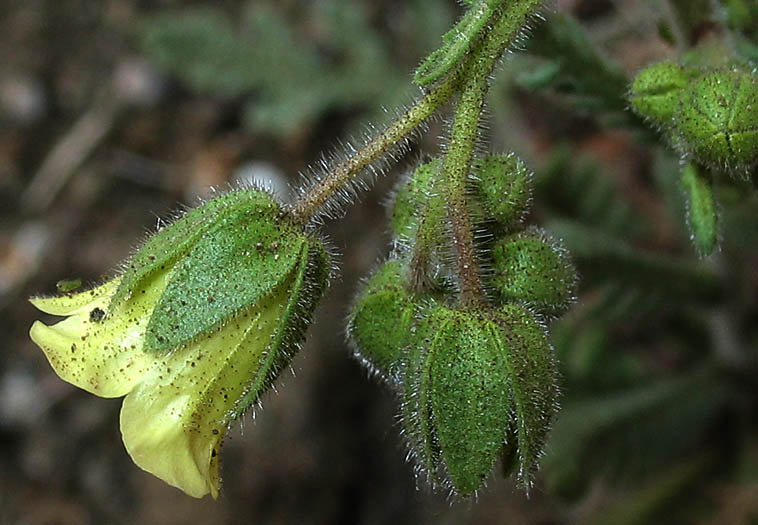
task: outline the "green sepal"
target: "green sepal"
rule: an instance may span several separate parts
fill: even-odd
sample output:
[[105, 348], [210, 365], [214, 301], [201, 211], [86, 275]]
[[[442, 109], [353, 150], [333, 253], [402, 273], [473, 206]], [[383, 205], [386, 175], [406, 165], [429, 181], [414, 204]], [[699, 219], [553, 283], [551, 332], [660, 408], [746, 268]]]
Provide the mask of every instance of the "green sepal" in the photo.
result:
[[186, 255], [175, 264], [169, 283], [152, 313], [145, 338], [145, 352], [164, 352], [169, 351], [222, 324], [247, 307], [268, 295], [284, 281], [305, 254], [307, 238], [302, 231], [282, 217], [281, 210], [267, 194], [267, 199], [248, 200], [245, 204], [218, 216], [217, 224], [195, 239]]
[[629, 99], [635, 111], [642, 116], [650, 119], [660, 126], [669, 125], [678, 105], [681, 94], [686, 87], [693, 74], [676, 62], [664, 61], [647, 67], [638, 73], [631, 85]]
[[277, 321], [279, 327], [266, 347], [259, 370], [248, 386], [245, 394], [237, 403], [230, 418], [235, 419], [244, 413], [271, 385], [284, 367], [288, 365], [301, 344], [313, 313], [328, 284], [331, 264], [327, 250], [321, 242], [315, 239], [309, 239], [303, 243], [302, 256], [291, 277], [291, 281], [285, 285], [289, 299], [284, 310]]
[[441, 158], [435, 158], [427, 162], [420, 164], [407, 179], [401, 182], [396, 189], [393, 201], [390, 222], [393, 234], [397, 237], [411, 239], [415, 238], [419, 223], [425, 211], [426, 206], [435, 206], [441, 209], [442, 216], [445, 217], [446, 211], [444, 199], [434, 191], [434, 181], [440, 178]]
[[601, 53], [584, 25], [561, 9], [561, 12], [549, 14], [545, 22], [537, 26], [528, 42], [528, 52], [545, 60], [541, 70], [528, 75], [527, 81], [537, 88], [547, 88], [566, 94], [582, 112], [607, 118], [609, 123], [615, 126], [631, 124], [625, 111], [627, 105], [623, 96], [628, 84], [627, 76], [619, 65]]
[[502, 346], [492, 339], [500, 336], [488, 330], [489, 323], [467, 313], [446, 309], [445, 319], [437, 328], [437, 332], [430, 346], [428, 359], [431, 363], [429, 388], [435, 426], [446, 468], [455, 491], [463, 497], [468, 497], [481, 487], [491, 470], [503, 444], [510, 408], [509, 397], [508, 357]]
[[249, 189], [225, 193], [187, 212], [181, 217], [164, 227], [147, 239], [144, 243], [130, 258], [126, 265], [117, 290], [110, 302], [110, 309], [139, 290], [140, 283], [156, 272], [164, 270], [172, 265], [180, 258], [188, 253], [194, 242], [210, 230], [222, 225], [226, 219], [246, 210], [276, 205], [270, 195], [262, 191]]
[[676, 127], [675, 146], [684, 153], [690, 155], [703, 165], [733, 171], [745, 171], [758, 163], [758, 90], [758, 78], [754, 73], [736, 69], [707, 72], [691, 82], [683, 92], [674, 118]]
[[528, 488], [536, 471], [553, 418], [557, 410], [558, 378], [556, 360], [545, 329], [530, 312], [518, 305], [511, 304], [503, 307], [493, 317], [492, 322], [486, 325], [493, 339], [507, 356], [507, 365], [508, 389], [511, 399], [512, 419], [518, 451], [518, 476], [522, 483]]
[[444, 34], [442, 46], [426, 57], [419, 66], [414, 75], [414, 82], [422, 86], [433, 83], [449, 73], [458, 66], [466, 55], [473, 47], [494, 16], [498, 13], [498, 9], [506, 0], [479, 0], [471, 3], [471, 6], [451, 30]]
[[689, 161], [683, 166], [681, 181], [688, 205], [688, 224], [693, 242], [698, 252], [705, 256], [710, 255], [718, 245], [718, 236], [719, 230], [717, 208], [711, 180], [702, 172], [703, 168]]
[[758, 35], [758, 3], [754, 0], [722, 0], [726, 13], [726, 20], [730, 27], [736, 30], [751, 33], [754, 37]]
[[402, 380], [404, 423], [420, 467], [427, 472], [434, 484], [444, 479], [459, 496], [467, 497], [479, 490], [499, 458], [509, 472], [517, 468], [520, 481], [528, 488], [542, 450], [556, 408], [557, 386], [557, 370], [545, 329], [529, 311], [519, 305], [509, 305], [496, 312], [468, 312], [437, 305], [420, 312], [417, 319], [414, 343], [408, 347]]
[[350, 312], [347, 331], [355, 347], [355, 354], [369, 370], [385, 380], [392, 381], [398, 370], [402, 349], [406, 344], [416, 305], [412, 296], [404, 287], [406, 264], [397, 260], [391, 260], [384, 263], [367, 282]]
[[566, 249], [544, 231], [536, 228], [531, 228], [522, 232], [498, 240], [493, 249], [493, 261], [492, 284], [502, 302], [518, 302], [527, 304], [540, 314], [550, 317], [558, 316], [565, 312], [573, 301], [576, 290], [577, 274]]
[[432, 487], [437, 483], [439, 475], [438, 471], [441, 460], [441, 450], [434, 423], [430, 395], [431, 369], [430, 351], [442, 320], [439, 315], [444, 315], [445, 309], [435, 308], [432, 302], [426, 309], [419, 312], [408, 338], [409, 343], [404, 351], [400, 378], [401, 412], [406, 437], [419, 468], [427, 477]]
[[485, 218], [493, 219], [504, 228], [512, 228], [522, 222], [529, 208], [532, 195], [532, 174], [525, 164], [514, 153], [506, 155], [490, 155], [481, 160], [476, 167], [477, 186], [481, 204], [484, 209]]

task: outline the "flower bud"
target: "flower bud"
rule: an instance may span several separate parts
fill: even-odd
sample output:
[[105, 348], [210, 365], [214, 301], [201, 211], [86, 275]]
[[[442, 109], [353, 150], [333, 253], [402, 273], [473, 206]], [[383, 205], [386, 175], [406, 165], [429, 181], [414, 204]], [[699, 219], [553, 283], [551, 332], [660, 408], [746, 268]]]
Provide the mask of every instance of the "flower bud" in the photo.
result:
[[549, 317], [558, 316], [565, 312], [573, 301], [576, 290], [577, 274], [566, 249], [541, 229], [531, 228], [520, 233], [498, 240], [493, 249], [493, 265], [492, 284], [503, 302], [518, 302], [525, 303], [539, 313]]
[[730, 70], [708, 72], [690, 82], [682, 94], [675, 116], [676, 130], [676, 145], [682, 152], [690, 155], [700, 163], [719, 169], [744, 171], [755, 166], [758, 162], [758, 77], [755, 73], [734, 68]]
[[294, 354], [328, 277], [329, 258], [321, 242], [306, 235], [300, 226], [293, 223], [269, 194], [256, 190], [241, 190], [222, 195], [193, 210], [152, 236], [130, 259], [121, 275], [89, 291], [48, 298], [32, 298], [31, 303], [46, 313], [67, 317], [51, 327], [38, 321], [31, 327], [31, 338], [44, 352], [60, 378], [101, 397], [125, 397], [121, 411], [121, 429], [125, 447], [137, 465], [196, 498], [211, 493], [215, 499], [219, 490], [218, 455], [226, 430], [270, 385]]
[[675, 62], [666, 61], [649, 66], [638, 73], [632, 83], [629, 99], [636, 112], [662, 126], [668, 123], [673, 117], [679, 102], [680, 95], [687, 85], [692, 74], [683, 67]]
[[403, 377], [404, 423], [420, 467], [426, 469], [433, 481], [442, 481], [463, 497], [471, 496], [481, 487], [498, 458], [510, 463], [508, 456], [515, 446], [519, 476], [523, 483], [529, 484], [543, 446], [555, 408], [556, 388], [556, 369], [552, 351], [544, 329], [528, 311], [517, 305], [508, 305], [499, 311], [478, 314], [437, 306], [425, 311], [418, 321], [415, 344], [411, 346]]
[[525, 165], [516, 155], [512, 153], [508, 155], [490, 155], [482, 160], [476, 171], [479, 192], [481, 203], [487, 218], [492, 218], [505, 228], [510, 228], [522, 222], [529, 208], [532, 195], [532, 175]]
[[[435, 180], [439, 178], [439, 172], [442, 161], [439, 157], [418, 166], [410, 176], [397, 187], [393, 202], [390, 222], [394, 236], [412, 239], [415, 238], [419, 221], [428, 202], [434, 198], [433, 185]], [[444, 202], [442, 208], [444, 213]]]
[[355, 354], [370, 371], [383, 379], [391, 382], [396, 374], [402, 348], [406, 343], [414, 313], [415, 305], [413, 298], [406, 290], [403, 284], [405, 265], [400, 261], [392, 260], [384, 263], [367, 282], [351, 310], [348, 322], [348, 335], [355, 348]]

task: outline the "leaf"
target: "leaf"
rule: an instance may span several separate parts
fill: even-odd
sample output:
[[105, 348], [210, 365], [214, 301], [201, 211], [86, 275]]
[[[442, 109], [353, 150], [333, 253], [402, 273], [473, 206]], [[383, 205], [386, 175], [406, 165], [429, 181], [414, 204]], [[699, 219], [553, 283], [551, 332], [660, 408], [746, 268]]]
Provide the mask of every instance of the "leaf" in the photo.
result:
[[[553, 65], [543, 72], [540, 87], [548, 87], [571, 96], [581, 109], [595, 113], [602, 112], [609, 114], [618, 124], [642, 123], [626, 110], [627, 78], [619, 66], [601, 54], [584, 29], [574, 18], [561, 13], [550, 15], [546, 22], [538, 27], [528, 44], [528, 52], [546, 59]], [[536, 79], [532, 76], [527, 80], [533, 83]]]
[[710, 255], [718, 245], [719, 224], [715, 198], [713, 192], [712, 184], [702, 167], [698, 166], [692, 162], [688, 162], [683, 167], [681, 181], [688, 203], [688, 223], [691, 233], [691, 237], [698, 252], [704, 256]]
[[456, 24], [443, 37], [443, 45], [425, 58], [415, 72], [414, 81], [418, 84], [423, 86], [433, 83], [447, 74], [460, 64], [465, 55], [473, 48], [487, 26], [497, 14], [500, 7], [506, 0], [477, 0], [466, 12]]
[[667, 295], [689, 296], [694, 298], [711, 299], [719, 292], [719, 282], [713, 270], [701, 264], [641, 250], [633, 247], [621, 238], [566, 220], [554, 220], [546, 224], [546, 229], [561, 239], [579, 267], [581, 274], [582, 264], [591, 269], [591, 274], [595, 279], [623, 282], [628, 286], [636, 286], [655, 291], [665, 288]]
[[[729, 391], [723, 377], [712, 369], [706, 367], [668, 378], [599, 396], [567, 401], [555, 422], [545, 463], [548, 485], [559, 491], [569, 489], [599, 469], [619, 477], [631, 478], [657, 469], [693, 449], [716, 416], [729, 400]], [[597, 455], [598, 449], [603, 451], [602, 457]]]

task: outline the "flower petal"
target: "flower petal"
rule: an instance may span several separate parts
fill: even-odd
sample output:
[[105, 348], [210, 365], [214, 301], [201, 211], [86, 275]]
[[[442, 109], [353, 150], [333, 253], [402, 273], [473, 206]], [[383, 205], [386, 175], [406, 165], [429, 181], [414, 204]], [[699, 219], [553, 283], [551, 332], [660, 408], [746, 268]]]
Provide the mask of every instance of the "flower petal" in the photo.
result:
[[70, 316], [51, 327], [38, 321], [33, 324], [30, 331], [31, 338], [44, 352], [55, 372], [65, 381], [101, 397], [120, 397], [129, 392], [148, 369], [152, 360], [142, 352], [145, 329], [157, 300], [167, 284], [171, 272], [165, 272], [151, 279], [141, 293], [118, 306], [113, 312], [108, 311], [110, 299], [119, 284], [117, 278], [89, 292], [57, 298], [33, 299], [33, 304], [44, 311], [57, 314], [68, 312]]
[[67, 294], [58, 296], [44, 297], [34, 297], [30, 298], [30, 302], [38, 309], [48, 314], [66, 316], [80, 313], [85, 311], [89, 312], [93, 308], [92, 303], [99, 301], [105, 296], [109, 297], [115, 292], [121, 279], [117, 278], [109, 281], [93, 289], [73, 294]]
[[260, 375], [269, 373], [268, 367], [262, 365], [283, 324], [281, 319], [286, 309], [294, 281], [290, 278], [270, 297], [259, 302], [252, 310], [244, 312], [221, 327], [195, 341], [187, 344], [158, 360], [133, 392], [125, 398], [121, 412], [121, 431], [127, 451], [138, 466], [194, 497], [202, 497], [209, 493], [216, 499], [220, 483], [218, 457], [220, 446], [229, 424], [235, 415], [238, 402], [253, 384], [260, 380]]

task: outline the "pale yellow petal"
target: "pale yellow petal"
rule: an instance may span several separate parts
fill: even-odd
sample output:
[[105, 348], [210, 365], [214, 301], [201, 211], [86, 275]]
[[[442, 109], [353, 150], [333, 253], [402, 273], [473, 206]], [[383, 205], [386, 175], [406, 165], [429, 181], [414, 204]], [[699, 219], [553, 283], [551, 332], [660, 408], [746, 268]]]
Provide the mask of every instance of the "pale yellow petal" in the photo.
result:
[[46, 297], [33, 297], [28, 300], [38, 309], [48, 314], [66, 316], [84, 312], [89, 312], [95, 306], [90, 306], [95, 302], [99, 301], [104, 297], [111, 297], [117, 288], [121, 278], [116, 278], [90, 290], [77, 293]]
[[[155, 276], [145, 287], [145, 293], [136, 294], [112, 312], [108, 311], [110, 299], [116, 288], [117, 281], [112, 281], [103, 286], [109, 292], [97, 294], [88, 302], [79, 301], [75, 313], [54, 325], [47, 326], [38, 321], [34, 323], [30, 331], [31, 338], [44, 352], [55, 372], [64, 380], [91, 393], [104, 397], [120, 397], [129, 392], [148, 369], [154, 359], [142, 353], [142, 344], [146, 327], [153, 308], [167, 284], [168, 272]], [[45, 311], [59, 311], [57, 304], [46, 298]]]
[[291, 282], [269, 299], [261, 302], [253, 311], [242, 314], [221, 328], [195, 342], [177, 350], [164, 359], [156, 363], [136, 389], [125, 398], [121, 412], [121, 430], [125, 446], [137, 465], [193, 497], [201, 497], [209, 493], [215, 498], [219, 488], [218, 454], [223, 439], [239, 400], [266, 369], [261, 367], [270, 343], [282, 327], [280, 320], [286, 307], [291, 287]]

